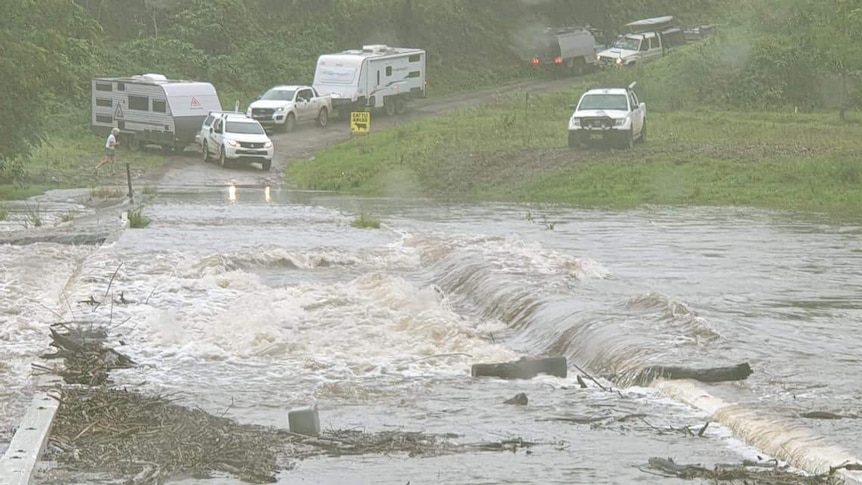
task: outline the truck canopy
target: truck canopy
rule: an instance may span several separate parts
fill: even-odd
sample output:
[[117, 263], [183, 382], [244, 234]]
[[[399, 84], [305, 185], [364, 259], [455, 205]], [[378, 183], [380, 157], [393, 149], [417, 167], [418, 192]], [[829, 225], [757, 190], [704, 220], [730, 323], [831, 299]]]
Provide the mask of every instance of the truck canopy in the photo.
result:
[[628, 27], [630, 33], [637, 33], [653, 31], [661, 31], [673, 26], [675, 20], [673, 16], [663, 16], [659, 17], [649, 18], [628, 23], [625, 27]]

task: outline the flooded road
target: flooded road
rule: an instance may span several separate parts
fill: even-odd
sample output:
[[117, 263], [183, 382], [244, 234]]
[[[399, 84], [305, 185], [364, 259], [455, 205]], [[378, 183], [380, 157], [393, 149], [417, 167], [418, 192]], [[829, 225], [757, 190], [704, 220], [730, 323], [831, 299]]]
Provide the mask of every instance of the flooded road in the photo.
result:
[[[862, 365], [855, 336], [862, 326], [861, 227], [821, 224], [815, 217], [732, 209], [644, 209], [621, 213], [501, 204], [443, 205], [424, 200], [360, 199], [293, 190], [280, 184], [283, 165], [345, 135], [335, 130], [306, 130], [275, 137], [283, 155], [272, 173], [224, 169], [181, 156], [157, 185], [158, 196], [144, 207], [150, 226], [127, 230], [103, 247], [42, 244], [2, 247], [0, 451], [28, 402], [30, 361], [47, 346], [48, 325], [60, 319], [85, 318], [91, 309], [77, 302], [112, 291], [131, 303], [112, 307], [110, 343], [140, 365], [112, 373], [116, 385], [172, 396], [180, 402], [249, 423], [286, 427], [289, 408], [318, 403], [322, 428], [456, 433], [467, 443], [516, 438], [537, 442], [531, 453], [476, 453], [432, 458], [362, 457], [305, 460], [280, 475], [279, 483], [339, 484], [348, 483], [678, 483], [639, 471], [651, 456], [672, 457], [683, 463], [735, 463], [758, 455], [723, 426], [711, 424], [701, 438], [679, 431], [685, 426], [700, 429], [709, 415], [661, 395], [655, 388], [635, 386], [628, 378], [645, 363], [705, 367], [749, 362], [755, 373], [745, 382], [702, 386], [712, 394], [745, 405], [790, 430], [801, 426], [854, 454], [862, 455], [859, 425]], [[513, 382], [469, 377], [470, 364], [561, 354], [622, 393], [579, 387], [574, 376]], [[382, 229], [357, 229], [350, 224], [362, 211], [382, 220]], [[827, 411], [848, 417], [837, 421], [800, 418], [807, 411]], [[502, 403], [520, 391], [530, 398], [526, 408]], [[182, 484], [213, 483], [186, 479]]]
[[[318, 402], [323, 428], [395, 429], [459, 434], [467, 443], [517, 437], [541, 443], [530, 455], [473, 454], [408, 461], [387, 457], [307, 461], [282, 474], [282, 483], [342, 483], [345, 476], [356, 477], [354, 483], [403, 483], [407, 482], [486, 483], [636, 483], [646, 478], [637, 467], [653, 456], [671, 456], [682, 462], [735, 462], [754, 454], [720, 426], [710, 427], [702, 439], [667, 430], [701, 425], [709, 418], [650, 389], [626, 386], [626, 371], [648, 362], [702, 367], [749, 361], [756, 372], [746, 382], [706, 386], [714, 394], [750, 405], [793, 426], [802, 425], [857, 454], [862, 453], [856, 420], [804, 420], [798, 414], [813, 410], [858, 414], [860, 360], [852, 336], [860, 323], [860, 291], [854, 275], [860, 266], [859, 228], [818, 225], [783, 215], [725, 209], [697, 210], [645, 210], [621, 214], [505, 205], [441, 206], [425, 201], [339, 198], [317, 193], [245, 187], [163, 188], [145, 212], [153, 221], [146, 229], [126, 230], [116, 242], [96, 250], [53, 248], [81, 261], [64, 288], [76, 301], [103, 293], [117, 267], [113, 288], [135, 303], [114, 309], [113, 339], [140, 367], [113, 373], [117, 384], [180, 397], [180, 401], [245, 422], [287, 427], [287, 409]], [[594, 388], [580, 390], [573, 376], [513, 382], [469, 378], [470, 364], [562, 353], [595, 375], [616, 375], [624, 396]], [[356, 229], [349, 225], [361, 209], [382, 218], [382, 230]], [[528, 394], [531, 404], [524, 408], [501, 404], [519, 391]]]

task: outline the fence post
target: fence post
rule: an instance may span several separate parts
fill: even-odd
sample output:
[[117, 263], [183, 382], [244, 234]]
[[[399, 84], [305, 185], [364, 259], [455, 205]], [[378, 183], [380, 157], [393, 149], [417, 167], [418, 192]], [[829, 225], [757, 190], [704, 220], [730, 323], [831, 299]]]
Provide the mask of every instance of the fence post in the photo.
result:
[[128, 195], [130, 202], [134, 203], [133, 192], [133, 191], [130, 168], [130, 165], [127, 161], [126, 166], [127, 177], [128, 191]]

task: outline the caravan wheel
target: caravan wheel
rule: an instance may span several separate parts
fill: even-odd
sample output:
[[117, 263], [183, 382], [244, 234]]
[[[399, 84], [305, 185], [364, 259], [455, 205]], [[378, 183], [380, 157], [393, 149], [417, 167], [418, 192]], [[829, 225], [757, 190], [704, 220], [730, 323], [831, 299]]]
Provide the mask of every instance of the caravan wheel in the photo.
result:
[[384, 98], [384, 112], [386, 116], [393, 116], [396, 112], [395, 99], [391, 98]]
[[406, 110], [406, 101], [403, 97], [399, 97], [395, 99], [395, 114], [400, 115], [404, 114]]

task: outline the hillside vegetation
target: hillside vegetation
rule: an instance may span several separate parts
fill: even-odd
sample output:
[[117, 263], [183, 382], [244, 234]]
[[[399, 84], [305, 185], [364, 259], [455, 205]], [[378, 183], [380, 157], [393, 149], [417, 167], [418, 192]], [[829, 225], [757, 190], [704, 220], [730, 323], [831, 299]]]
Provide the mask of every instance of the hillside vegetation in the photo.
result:
[[[75, 166], [89, 166], [98, 153], [99, 142], [89, 135], [89, 82], [92, 77], [130, 75], [156, 71], [173, 78], [213, 81], [226, 107], [238, 100], [243, 106], [268, 86], [285, 82], [310, 82], [317, 55], [376, 42], [425, 48], [429, 53], [428, 94], [432, 95], [473, 89], [525, 76], [525, 63], [514, 54], [524, 30], [546, 25], [588, 24], [612, 30], [633, 18], [674, 13], [687, 22], [707, 21], [721, 11], [727, 0], [432, 0], [38, 0], [5, 0], [0, 23], [0, 97], [7, 114], [0, 118], [0, 183], [55, 185], [80, 182]], [[158, 161], [135, 157], [131, 161], [152, 164]]]

